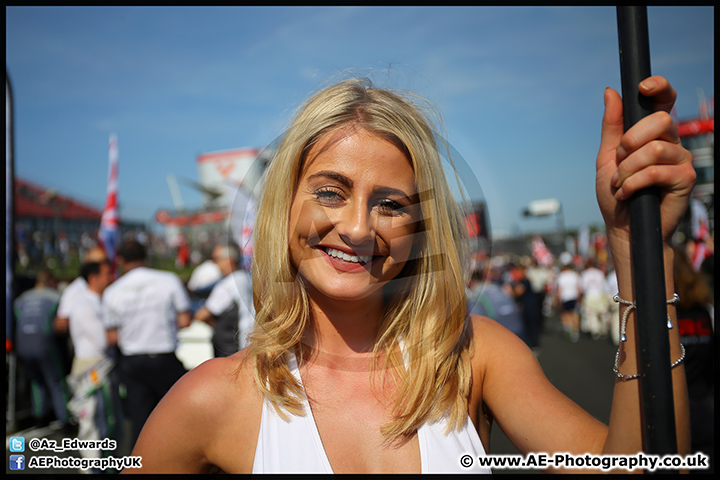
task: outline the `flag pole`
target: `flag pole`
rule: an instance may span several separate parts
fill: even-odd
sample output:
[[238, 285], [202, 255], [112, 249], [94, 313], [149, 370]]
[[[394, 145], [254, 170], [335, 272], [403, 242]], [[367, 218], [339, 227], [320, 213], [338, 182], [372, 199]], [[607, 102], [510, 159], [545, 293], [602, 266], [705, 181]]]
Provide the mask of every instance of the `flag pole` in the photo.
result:
[[[633, 279], [636, 307], [636, 338], [642, 402], [641, 416], [644, 427], [643, 436], [643, 449], [645, 453], [661, 455], [676, 454], [677, 450], [669, 339], [666, 319], [667, 311], [660, 210], [657, 187], [650, 187], [639, 192], [630, 199], [630, 227]], [[647, 7], [617, 7], [617, 16], [623, 101], [624, 127], [626, 131], [637, 122], [654, 111], [651, 98], [639, 94], [638, 85], [643, 79], [651, 76], [647, 16]]]

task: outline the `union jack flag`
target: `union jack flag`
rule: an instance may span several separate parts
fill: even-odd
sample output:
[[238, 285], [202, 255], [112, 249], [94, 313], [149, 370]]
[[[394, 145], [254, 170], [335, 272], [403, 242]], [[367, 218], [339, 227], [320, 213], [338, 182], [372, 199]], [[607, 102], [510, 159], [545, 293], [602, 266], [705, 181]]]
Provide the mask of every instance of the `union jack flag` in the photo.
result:
[[532, 252], [533, 256], [538, 262], [541, 265], [548, 268], [552, 266], [554, 262], [554, 257], [544, 243], [540, 236], [535, 236], [532, 241]]
[[109, 140], [109, 170], [106, 199], [105, 207], [102, 215], [98, 238], [110, 261], [114, 264], [115, 255], [119, 244], [119, 224], [117, 214], [117, 188], [118, 166], [118, 147], [117, 136], [112, 133]]
[[691, 261], [695, 270], [699, 271], [704, 261], [712, 254], [705, 242], [709, 238], [708, 215], [705, 206], [699, 201], [695, 199], [691, 199], [690, 203], [692, 224], [692, 239], [695, 245], [692, 255]]

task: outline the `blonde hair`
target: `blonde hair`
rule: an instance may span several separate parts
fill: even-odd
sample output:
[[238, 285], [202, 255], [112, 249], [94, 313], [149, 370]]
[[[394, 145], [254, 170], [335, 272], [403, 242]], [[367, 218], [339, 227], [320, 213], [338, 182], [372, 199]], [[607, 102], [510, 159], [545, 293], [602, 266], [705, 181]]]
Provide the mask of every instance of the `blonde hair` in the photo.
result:
[[[254, 233], [256, 248], [253, 259], [253, 283], [256, 323], [250, 338], [247, 358], [254, 361], [253, 369], [257, 385], [282, 416], [284, 409], [294, 414], [303, 414], [304, 391], [287, 366], [286, 353], [300, 346], [301, 339], [311, 320], [308, 296], [291, 261], [288, 245], [290, 209], [308, 151], [320, 138], [340, 128], [357, 127], [390, 141], [405, 151], [414, 169], [422, 219], [417, 230], [421, 240], [414, 255], [394, 281], [385, 286], [386, 308], [375, 345], [375, 361], [385, 352], [385, 365], [394, 367], [397, 391], [392, 420], [382, 430], [388, 439], [395, 440], [411, 435], [424, 423], [448, 417], [450, 428], [460, 428], [466, 420], [471, 377], [470, 366], [471, 342], [466, 307], [465, 288], [468, 278], [469, 252], [464, 220], [459, 206], [452, 196], [443, 171], [437, 142], [426, 113], [417, 97], [386, 89], [374, 88], [368, 79], [350, 79], [332, 85], [312, 96], [299, 111], [283, 137], [268, 170], [258, 208]], [[401, 345], [403, 358], [395, 354]]]

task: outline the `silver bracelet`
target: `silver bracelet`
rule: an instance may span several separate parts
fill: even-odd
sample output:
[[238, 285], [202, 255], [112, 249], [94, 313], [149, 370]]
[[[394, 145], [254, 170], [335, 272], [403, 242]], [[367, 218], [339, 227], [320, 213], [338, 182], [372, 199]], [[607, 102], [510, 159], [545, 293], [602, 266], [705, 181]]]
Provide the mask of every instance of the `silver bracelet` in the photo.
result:
[[[613, 296], [613, 300], [617, 303], [621, 303], [628, 306], [623, 313], [621, 321], [620, 336], [620, 340], [625, 343], [626, 339], [626, 327], [627, 319], [632, 309], [636, 308], [635, 302], [631, 302], [620, 298], [618, 293]], [[666, 302], [669, 305], [677, 303], [679, 300], [679, 296], [675, 293], [671, 299]], [[667, 325], [668, 329], [672, 329], [673, 326], [670, 317], [668, 313], [667, 318]]]
[[[635, 302], [630, 302], [619, 297], [619, 294], [615, 294], [613, 300], [617, 303], [621, 303], [627, 306], [623, 314], [621, 322], [620, 339], [623, 343], [627, 340], [626, 335], [626, 328], [627, 318], [631, 310], [636, 307]], [[631, 379], [640, 377], [640, 374], [625, 375], [618, 372], [618, 367], [620, 348], [619, 346], [616, 355], [613, 370], [618, 378]], [[673, 363], [672, 363], [670, 368], [673, 368], [682, 363], [686, 356], [685, 348], [681, 343], [680, 345], [682, 354], [679, 359]], [[679, 301], [679, 297], [675, 292], [672, 299], [666, 301], [667, 305], [675, 304]], [[668, 329], [672, 329], [673, 326], [669, 314], [667, 316], [667, 325]]]
[[[618, 365], [620, 349], [618, 347], [618, 351], [616, 353], [614, 365], [613, 370], [618, 378], [627, 379], [632, 379], [640, 377], [640, 374], [636, 374], [626, 375], [619, 373], [618, 369]], [[686, 352], [684, 345], [680, 342], [681, 351], [681, 355], [679, 359], [673, 363], [672, 363], [670, 367], [671, 369], [677, 366], [684, 361]]]

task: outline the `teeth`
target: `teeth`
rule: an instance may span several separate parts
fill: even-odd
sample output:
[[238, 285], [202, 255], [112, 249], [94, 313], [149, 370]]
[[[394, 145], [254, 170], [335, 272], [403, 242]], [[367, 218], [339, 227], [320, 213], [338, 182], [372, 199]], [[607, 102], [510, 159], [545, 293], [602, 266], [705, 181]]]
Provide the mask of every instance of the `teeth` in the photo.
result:
[[372, 257], [368, 255], [366, 256], [352, 256], [333, 248], [324, 249], [328, 255], [346, 261], [354, 263], [368, 263]]

